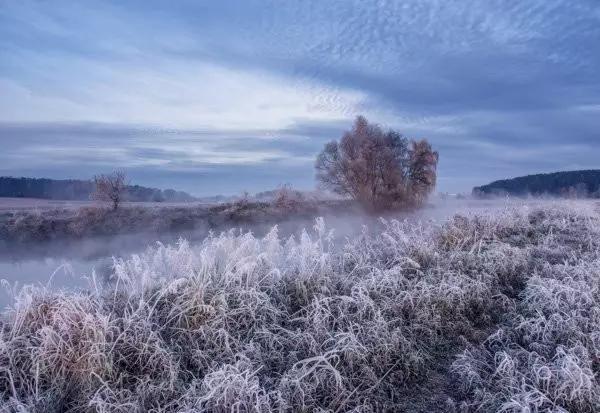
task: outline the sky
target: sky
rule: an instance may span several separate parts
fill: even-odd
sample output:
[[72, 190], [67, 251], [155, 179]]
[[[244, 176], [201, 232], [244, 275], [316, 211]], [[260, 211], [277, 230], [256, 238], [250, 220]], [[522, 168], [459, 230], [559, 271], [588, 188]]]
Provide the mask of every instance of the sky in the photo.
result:
[[60, 178], [86, 178], [116, 169], [124, 170], [133, 184], [184, 190], [199, 196], [261, 191], [288, 184], [301, 189], [315, 188], [314, 159], [325, 143], [341, 136], [359, 114], [414, 139], [427, 138], [439, 152], [438, 190], [444, 192], [470, 192], [472, 187], [498, 179], [541, 172], [600, 168], [600, 0], [423, 0], [389, 1], [363, 0], [113, 1], [48, 1], [0, 0], [0, 175]]

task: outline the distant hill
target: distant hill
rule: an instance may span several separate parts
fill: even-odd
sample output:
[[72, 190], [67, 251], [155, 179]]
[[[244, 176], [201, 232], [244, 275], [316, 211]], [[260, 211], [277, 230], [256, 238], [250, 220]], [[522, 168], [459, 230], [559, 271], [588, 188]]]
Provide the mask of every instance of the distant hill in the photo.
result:
[[[94, 185], [92, 181], [82, 180], [57, 180], [41, 178], [9, 177], [0, 177], [0, 197], [13, 197], [34, 198], [58, 200], [89, 200], [90, 196], [94, 189]], [[185, 202], [197, 200], [196, 198], [185, 192], [168, 189], [164, 190], [134, 185], [127, 187], [127, 200], [134, 202]]]
[[578, 197], [589, 197], [600, 198], [600, 170], [583, 170], [579, 171], [570, 171], [531, 175], [519, 177], [511, 179], [499, 180], [483, 186], [473, 188], [473, 195], [478, 196], [493, 196], [504, 195], [523, 196], [532, 195], [537, 196], [544, 195]]

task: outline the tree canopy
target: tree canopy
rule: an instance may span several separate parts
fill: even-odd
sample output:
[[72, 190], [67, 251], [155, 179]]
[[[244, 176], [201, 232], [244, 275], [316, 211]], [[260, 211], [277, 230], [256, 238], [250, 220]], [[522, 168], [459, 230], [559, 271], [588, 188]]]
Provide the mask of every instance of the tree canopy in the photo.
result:
[[353, 198], [369, 209], [376, 211], [391, 209], [409, 205], [421, 205], [435, 187], [438, 155], [426, 140], [417, 141], [409, 140], [396, 131], [386, 130], [375, 124], [369, 123], [364, 116], [357, 117], [351, 130], [344, 133], [340, 141], [332, 141], [326, 144], [316, 161], [317, 178], [321, 186], [337, 194]]

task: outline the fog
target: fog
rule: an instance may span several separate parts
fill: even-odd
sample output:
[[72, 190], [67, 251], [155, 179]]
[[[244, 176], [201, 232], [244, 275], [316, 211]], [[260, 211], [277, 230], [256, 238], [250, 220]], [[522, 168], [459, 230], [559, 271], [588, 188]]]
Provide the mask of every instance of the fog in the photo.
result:
[[[0, 251], [0, 279], [6, 280], [10, 288], [0, 289], [0, 307], [6, 307], [11, 301], [10, 290], [28, 284], [38, 283], [58, 289], [76, 289], [88, 287], [86, 280], [94, 274], [101, 280], [111, 273], [114, 258], [126, 257], [141, 252], [157, 243], [173, 244], [184, 238], [193, 244], [201, 242], [209, 234], [208, 230], [192, 231], [183, 231], [159, 234], [153, 233], [140, 233], [98, 238], [89, 238], [73, 241], [56, 241], [24, 246], [10, 246]], [[439, 224], [456, 214], [485, 213], [512, 206], [531, 206], [552, 202], [552, 200], [502, 198], [490, 200], [448, 198], [431, 200], [423, 209], [411, 212], [389, 213], [382, 217], [356, 213], [342, 212], [338, 214], [328, 214], [323, 217], [328, 228], [333, 230], [336, 245], [341, 245], [346, 238], [350, 238], [364, 231], [376, 231], [381, 225], [381, 219], [393, 219], [432, 224]], [[278, 223], [279, 238], [298, 237], [304, 228], [310, 232], [316, 217], [299, 219], [289, 219]], [[264, 236], [272, 227], [271, 223], [236, 226], [220, 228], [217, 232], [232, 230], [244, 232], [250, 231], [258, 237]]]
[[[103, 410], [114, 411], [125, 406], [160, 406], [165, 411], [259, 410], [272, 412], [302, 404], [310, 411], [335, 407], [341, 412], [369, 404], [391, 411], [459, 411], [456, 406], [474, 405], [477, 411], [500, 411], [508, 400], [529, 400], [530, 389], [547, 396], [530, 410], [546, 411], [559, 405], [563, 411], [594, 412], [600, 398], [600, 390], [593, 370], [597, 344], [593, 339], [600, 327], [590, 315], [600, 304], [596, 291], [600, 253], [600, 218], [597, 201], [507, 200], [439, 200], [418, 212], [390, 214], [383, 218], [404, 220], [400, 225], [357, 213], [331, 213], [313, 223], [311, 218], [282, 220], [276, 233], [266, 224], [237, 229], [257, 235], [232, 231], [200, 241], [206, 233], [141, 234], [53, 245], [53, 249], [14, 249], [11, 262], [0, 266], [12, 279], [2, 300], [8, 308], [2, 330], [4, 384], [12, 394], [37, 393], [38, 383], [42, 397], [16, 400], [21, 410], [63, 411], [67, 403], [82, 411], [100, 400]], [[192, 240], [175, 246], [158, 246], [126, 259], [111, 258], [139, 252], [155, 242], [174, 242], [180, 235]], [[306, 226], [310, 235], [289, 242], [284, 238], [297, 234]], [[538, 381], [541, 370], [549, 372], [550, 386]], [[587, 390], [570, 397], [570, 390], [586, 382]], [[466, 216], [437, 227], [454, 213]], [[24, 283], [41, 283], [41, 288], [19, 288]], [[73, 400], [55, 402], [57, 393]], [[327, 226], [336, 233], [333, 246]], [[527, 383], [526, 388], [506, 384]], [[332, 395], [342, 402], [333, 406]], [[475, 392], [463, 391], [474, 384]], [[243, 211], [256, 213], [256, 206]]]

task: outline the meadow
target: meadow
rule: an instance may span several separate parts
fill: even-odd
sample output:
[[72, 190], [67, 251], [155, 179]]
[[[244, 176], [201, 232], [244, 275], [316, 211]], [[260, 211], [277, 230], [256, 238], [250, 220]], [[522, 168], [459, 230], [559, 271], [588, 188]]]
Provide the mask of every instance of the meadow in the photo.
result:
[[264, 236], [237, 230], [213, 233], [198, 243], [157, 244], [140, 253], [116, 259], [107, 278], [91, 275], [86, 290], [59, 290], [39, 284], [13, 290], [13, 305], [2, 314], [0, 333], [0, 396], [2, 412], [459, 412], [594, 412], [600, 409], [600, 209], [593, 201], [549, 201], [466, 211], [443, 221], [388, 219], [340, 238], [338, 225], [330, 230], [322, 217], [297, 235], [288, 237], [275, 225]]
[[98, 237], [108, 237], [131, 234], [145, 234], [150, 238], [169, 233], [183, 234], [189, 236], [193, 233], [201, 233], [205, 235], [210, 229], [220, 231], [231, 227], [246, 228], [255, 228], [262, 225], [269, 227], [283, 221], [298, 220], [310, 221], [316, 216], [328, 215], [334, 212], [336, 215], [356, 212], [356, 205], [347, 201], [341, 201], [304, 199], [279, 202], [253, 201], [242, 198], [236, 201], [216, 204], [190, 203], [160, 203], [128, 202], [114, 210], [101, 203], [68, 201], [69, 202], [26, 199], [0, 198], [0, 247], [8, 248], [60, 241], [77, 241]]

